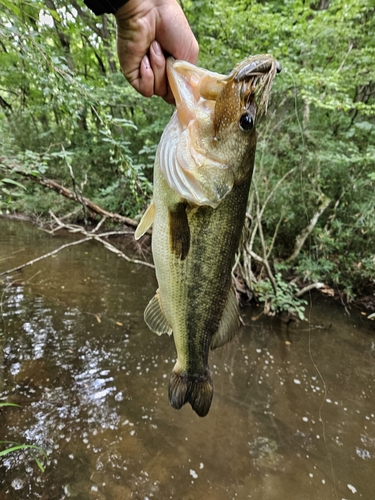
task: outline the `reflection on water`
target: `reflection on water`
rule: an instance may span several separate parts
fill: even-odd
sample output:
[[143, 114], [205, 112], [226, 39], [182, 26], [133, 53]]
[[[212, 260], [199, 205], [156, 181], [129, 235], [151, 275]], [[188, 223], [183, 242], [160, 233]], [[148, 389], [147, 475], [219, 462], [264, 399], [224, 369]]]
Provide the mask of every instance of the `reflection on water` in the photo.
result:
[[[253, 309], [244, 312], [246, 325], [232, 343], [210, 354], [216, 394], [209, 415], [201, 420], [187, 405], [180, 411], [172, 410], [167, 401], [167, 379], [175, 361], [174, 345], [170, 338], [153, 335], [143, 322], [143, 309], [157, 288], [152, 270], [127, 263], [92, 242], [64, 250], [54, 258], [43, 261], [6, 280], [1, 292], [2, 315], [0, 322], [0, 399], [20, 404], [21, 408], [0, 409], [0, 439], [38, 445], [46, 450], [49, 458], [45, 473], [41, 474], [30, 452], [16, 452], [0, 459], [0, 499], [83, 499], [113, 500], [134, 499], [293, 500], [373, 498], [375, 487], [375, 324], [353, 311], [349, 318], [338, 304], [316, 299], [312, 305], [309, 322], [291, 327], [287, 333], [284, 323], [265, 318], [252, 322]], [[27, 224], [0, 219], [0, 272], [67, 243], [68, 236], [51, 237]]]

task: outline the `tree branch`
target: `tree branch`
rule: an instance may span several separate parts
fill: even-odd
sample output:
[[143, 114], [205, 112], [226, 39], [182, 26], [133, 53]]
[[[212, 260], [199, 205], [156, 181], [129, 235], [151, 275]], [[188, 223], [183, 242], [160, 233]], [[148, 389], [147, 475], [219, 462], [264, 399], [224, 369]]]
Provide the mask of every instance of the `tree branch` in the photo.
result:
[[155, 269], [154, 265], [147, 262], [136, 259], [132, 259], [108, 242], [102, 239], [106, 237], [119, 234], [124, 234], [124, 232], [117, 232], [113, 231], [97, 235], [95, 231], [101, 226], [102, 220], [92, 232], [88, 232], [79, 226], [71, 226], [63, 223], [51, 212], [50, 212], [57, 224], [59, 229], [66, 229], [71, 232], [75, 233], [79, 232], [85, 236], [85, 237], [77, 241], [65, 244], [54, 250], [37, 258], [27, 262], [26, 263], [11, 269], [0, 273], [0, 276], [11, 274], [24, 268], [32, 265], [42, 260], [52, 256], [64, 249], [73, 246], [92, 240], [98, 241], [106, 247], [110, 251], [123, 258], [130, 263], [143, 265]]
[[[154, 269], [156, 267], [154, 265], [147, 262], [134, 259], [129, 257], [107, 241], [103, 240], [103, 238], [116, 235], [129, 234], [129, 232], [121, 232], [115, 231], [107, 232], [97, 235], [96, 232], [100, 227], [104, 221], [103, 222], [103, 218], [91, 232], [89, 232], [80, 226], [74, 225], [65, 224], [57, 217], [50, 210], [50, 214], [53, 218], [57, 224], [57, 229], [65, 229], [72, 233], [80, 233], [89, 238], [97, 241], [104, 245], [107, 249], [114, 253], [123, 258], [128, 262], [136, 264], [140, 264]], [[51, 231], [53, 233], [56, 229]]]
[[44, 259], [52, 256], [64, 249], [72, 246], [77, 245], [90, 240], [91, 238], [92, 237], [88, 237], [74, 242], [63, 245], [56, 249], [35, 259], [34, 259], [14, 268], [0, 273], [0, 276], [5, 276], [3, 275], [11, 274], [16, 271], [18, 271], [24, 268], [34, 264]]
[[298, 291], [295, 295], [295, 297], [300, 297], [306, 293], [314, 289], [319, 289], [327, 286], [323, 283], [321, 282], [317, 282], [306, 286]]
[[[258, 192], [256, 186], [254, 186], [254, 190], [256, 199], [256, 209], [258, 228], [258, 232], [260, 239], [263, 251], [263, 257], [262, 261], [273, 288], [275, 295], [277, 294], [277, 285], [273, 274], [270, 267], [267, 256], [267, 251], [262, 228], [261, 214], [259, 198]], [[255, 256], [251, 254], [253, 257]]]
[[82, 196], [77, 197], [77, 194], [53, 180], [42, 177], [37, 177], [22, 170], [19, 166], [15, 165], [8, 166], [5, 158], [0, 157], [0, 167], [10, 172], [15, 173], [33, 181], [56, 192], [61, 195], [86, 207], [95, 214], [107, 217], [109, 219], [121, 223], [123, 223], [131, 227], [136, 228], [138, 224], [136, 220], [114, 213], [108, 212], [90, 200]]
[[304, 243], [313, 230], [319, 218], [326, 209], [331, 202], [331, 200], [326, 196], [316, 212], [311, 219], [309, 225], [303, 229], [301, 233], [297, 236], [294, 249], [292, 255], [285, 260], [289, 261], [294, 260], [298, 255]]

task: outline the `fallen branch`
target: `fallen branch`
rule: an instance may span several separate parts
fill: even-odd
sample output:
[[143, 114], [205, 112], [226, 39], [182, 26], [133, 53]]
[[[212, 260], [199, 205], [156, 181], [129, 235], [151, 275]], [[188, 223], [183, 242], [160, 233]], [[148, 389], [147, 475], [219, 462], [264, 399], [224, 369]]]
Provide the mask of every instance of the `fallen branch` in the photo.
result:
[[285, 260], [289, 261], [294, 260], [298, 255], [304, 243], [313, 230], [319, 218], [329, 205], [332, 201], [326, 196], [316, 212], [311, 219], [308, 226], [302, 230], [302, 232], [297, 236], [294, 249], [292, 254]]
[[154, 265], [150, 263], [129, 257], [120, 250], [103, 239], [105, 237], [118, 235], [129, 234], [129, 231], [114, 231], [97, 234], [95, 233], [100, 227], [103, 222], [103, 219], [99, 222], [92, 232], [88, 232], [83, 228], [79, 226], [65, 224], [50, 211], [50, 213], [57, 225], [57, 227], [49, 231], [52, 235], [56, 230], [65, 229], [72, 233], [80, 233], [85, 237], [77, 241], [63, 245], [49, 253], [43, 255], [26, 263], [9, 270], [0, 273], [0, 277], [15, 272], [56, 254], [66, 248], [83, 243], [87, 241], [94, 240], [102, 244], [109, 250], [130, 263], [142, 265], [155, 269]]
[[74, 192], [64, 186], [61, 185], [55, 181], [42, 176], [38, 177], [22, 170], [20, 166], [15, 164], [9, 165], [5, 157], [0, 157], [0, 167], [8, 171], [22, 176], [54, 191], [61, 195], [86, 207], [95, 214], [103, 216], [111, 220], [125, 224], [136, 229], [138, 222], [130, 218], [114, 213], [108, 212], [87, 198], [78, 195]]
[[306, 286], [298, 291], [295, 295], [296, 297], [300, 297], [306, 293], [314, 289], [320, 289], [326, 287], [325, 283], [317, 282]]
[[35, 259], [34, 259], [14, 268], [0, 273], [0, 276], [11, 274], [24, 268], [34, 264], [44, 259], [56, 254], [62, 250], [69, 247], [80, 244], [91, 239], [92, 238], [88, 237], [74, 242], [63, 245], [56, 249]]
[[151, 268], [154, 268], [154, 265], [147, 262], [136, 259], [132, 259], [115, 247], [108, 242], [103, 240], [103, 238], [110, 236], [129, 234], [133, 234], [128, 231], [113, 231], [102, 233], [98, 235], [96, 232], [101, 226], [104, 221], [103, 218], [93, 230], [89, 232], [81, 226], [65, 224], [50, 210], [50, 214], [57, 224], [57, 228], [51, 231], [52, 233], [57, 230], [62, 229], [67, 230], [72, 233], [80, 233], [86, 237], [88, 237], [97, 241], [104, 245], [107, 249], [121, 257], [125, 259], [127, 262], [144, 265]]
[[128, 257], [128, 256], [112, 245], [106, 241], [101, 238], [100, 235], [94, 235], [93, 238], [94, 239], [99, 242], [103, 244], [107, 249], [124, 259], [128, 262], [136, 264], [140, 264], [151, 268], [154, 269], [155, 267], [154, 265], [149, 263], [145, 261], [141, 261], [137, 259], [133, 259]]
[[277, 287], [275, 279], [267, 259], [265, 259], [258, 255], [252, 250], [248, 250], [248, 252], [253, 259], [260, 263], [265, 267], [267, 276], [269, 278], [275, 294], [276, 296], [277, 291]]

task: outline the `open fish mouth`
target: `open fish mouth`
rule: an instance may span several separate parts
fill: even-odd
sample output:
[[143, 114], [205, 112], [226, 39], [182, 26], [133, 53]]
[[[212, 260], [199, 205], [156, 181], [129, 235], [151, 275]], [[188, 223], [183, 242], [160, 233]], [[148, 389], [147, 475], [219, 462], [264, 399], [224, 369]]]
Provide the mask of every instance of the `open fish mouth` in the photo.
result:
[[263, 54], [249, 57], [239, 63], [235, 67], [224, 81], [230, 82], [231, 81], [238, 83], [242, 82], [248, 88], [250, 83], [252, 88], [253, 88], [258, 99], [258, 114], [262, 113], [266, 113], [267, 109], [269, 96], [273, 81], [276, 74], [282, 71], [281, 63], [275, 59], [272, 55], [267, 54]]
[[268, 59], [256, 59], [252, 61], [247, 60], [242, 63], [240, 68], [236, 68], [232, 71], [235, 72], [235, 81], [239, 82], [250, 78], [255, 76], [264, 74], [273, 71], [275, 64], [276, 66], [276, 72], [280, 73], [282, 69], [281, 64], [272, 57]]

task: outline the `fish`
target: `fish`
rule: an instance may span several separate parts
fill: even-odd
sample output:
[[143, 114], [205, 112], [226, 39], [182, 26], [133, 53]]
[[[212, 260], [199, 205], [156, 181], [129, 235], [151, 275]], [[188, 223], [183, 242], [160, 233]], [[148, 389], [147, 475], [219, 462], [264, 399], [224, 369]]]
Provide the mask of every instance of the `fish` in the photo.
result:
[[137, 228], [134, 238], [139, 239], [153, 224], [152, 239], [152, 251], [158, 285], [156, 293], [145, 309], [144, 318], [149, 328], [158, 335], [167, 334], [173, 336], [177, 354], [177, 360], [169, 378], [168, 394], [171, 407], [179, 409], [188, 402], [199, 417], [208, 415], [213, 396], [213, 379], [208, 360], [210, 351], [224, 345], [232, 339], [240, 328], [240, 316], [231, 274], [244, 223], [256, 149], [256, 125], [260, 116], [266, 112], [271, 87], [276, 74], [282, 67], [270, 53], [248, 57], [236, 65], [228, 75], [219, 74], [171, 57], [167, 59], [168, 82], [175, 98], [176, 108], [161, 137], [155, 157], [152, 201]]

